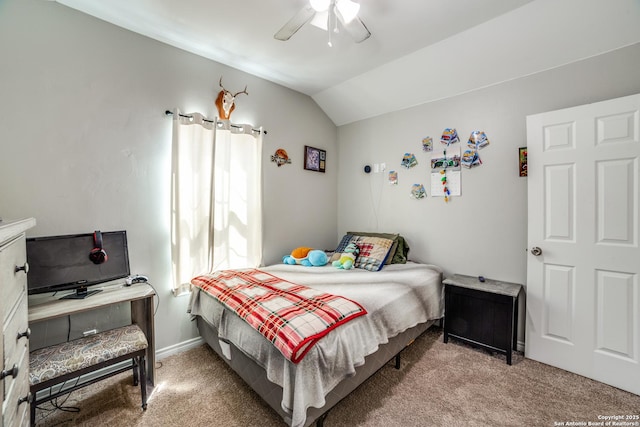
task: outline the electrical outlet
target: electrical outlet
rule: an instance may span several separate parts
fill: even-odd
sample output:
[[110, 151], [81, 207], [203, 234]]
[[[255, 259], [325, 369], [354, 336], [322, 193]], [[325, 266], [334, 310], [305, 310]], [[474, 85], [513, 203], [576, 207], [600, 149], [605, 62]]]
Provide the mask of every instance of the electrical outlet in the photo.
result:
[[386, 163], [380, 163], [380, 171], [383, 172], [386, 170]]
[[377, 163], [376, 162], [373, 166], [373, 172], [375, 173], [379, 173], [380, 169], [380, 165]]

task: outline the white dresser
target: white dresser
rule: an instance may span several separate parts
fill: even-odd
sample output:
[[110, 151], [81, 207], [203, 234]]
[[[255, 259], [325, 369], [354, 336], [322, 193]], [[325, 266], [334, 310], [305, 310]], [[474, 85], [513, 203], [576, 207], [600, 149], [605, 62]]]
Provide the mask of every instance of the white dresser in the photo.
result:
[[29, 414], [29, 407], [30, 403], [28, 370], [29, 366], [29, 339], [30, 331], [28, 326], [27, 272], [25, 231], [35, 225], [35, 219], [31, 218], [17, 221], [0, 222], [0, 317], [3, 331], [1, 353], [2, 357], [1, 386], [2, 401], [1, 426], [8, 427], [28, 426], [30, 421]]

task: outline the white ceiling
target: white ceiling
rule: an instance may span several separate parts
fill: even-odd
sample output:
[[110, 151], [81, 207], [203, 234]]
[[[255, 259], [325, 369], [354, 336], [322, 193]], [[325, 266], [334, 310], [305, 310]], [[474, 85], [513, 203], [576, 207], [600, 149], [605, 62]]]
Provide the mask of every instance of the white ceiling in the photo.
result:
[[[534, 0], [360, 0], [360, 17], [373, 34], [369, 39], [356, 45], [343, 31], [334, 38], [332, 48], [327, 45], [329, 33], [307, 24], [287, 42], [275, 40], [272, 35], [309, 0], [56, 0], [57, 2], [138, 33], [241, 70], [311, 96], [337, 125], [416, 105], [560, 65], [640, 40], [640, 6], [638, 0]], [[603, 37], [590, 49], [576, 49], [572, 30], [602, 19], [602, 14], [615, 16], [635, 27], [619, 37]], [[543, 50], [540, 61], [514, 61], [505, 56], [496, 64], [495, 59], [516, 49], [535, 50], [538, 37]], [[383, 92], [388, 86], [405, 87], [411, 96], [398, 97], [387, 105], [388, 94]], [[478, 67], [491, 67], [491, 77]], [[574, 19], [577, 9], [586, 19]], [[478, 59], [486, 58], [485, 63], [469, 63]], [[581, 39], [581, 44], [591, 44], [589, 40]], [[580, 38], [587, 32], [578, 30]]]

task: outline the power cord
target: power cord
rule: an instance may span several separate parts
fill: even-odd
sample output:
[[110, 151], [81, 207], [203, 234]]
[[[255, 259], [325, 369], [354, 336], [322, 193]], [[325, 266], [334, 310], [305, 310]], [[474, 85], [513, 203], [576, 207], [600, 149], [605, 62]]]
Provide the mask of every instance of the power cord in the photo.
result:
[[[58, 401], [59, 397], [49, 400], [47, 403], [53, 407], [44, 407], [39, 405], [35, 408], [48, 413], [48, 414], [40, 416], [40, 420], [44, 420], [57, 410], [65, 412], [69, 412], [76, 413], [80, 412], [80, 408], [76, 406], [64, 406], [67, 401], [73, 392], [73, 390], [64, 395], [64, 400], [61, 402]], [[68, 381], [64, 381], [60, 387], [60, 390], [63, 390], [67, 384]], [[80, 377], [77, 377], [72, 387], [74, 387], [79, 383]], [[51, 396], [53, 387], [49, 387], [49, 395]]]
[[156, 289], [155, 288], [150, 282], [146, 282], [154, 291], [156, 298], [157, 296], [157, 301], [156, 306], [154, 310], [154, 318], [157, 313], [160, 303], [160, 296]]
[[141, 275], [134, 275], [127, 279], [127, 286], [129, 286], [134, 283], [139, 283], [141, 282], [146, 284], [150, 286], [154, 291], [155, 295], [157, 298], [157, 302], [154, 311], [154, 318], [157, 313], [160, 303], [160, 296], [159, 294], [155, 288], [148, 280], [147, 276]]

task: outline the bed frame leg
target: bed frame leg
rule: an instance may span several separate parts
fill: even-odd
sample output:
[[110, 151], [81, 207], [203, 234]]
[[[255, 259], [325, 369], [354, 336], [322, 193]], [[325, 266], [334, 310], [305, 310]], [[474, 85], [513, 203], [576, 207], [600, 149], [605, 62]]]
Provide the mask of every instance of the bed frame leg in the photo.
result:
[[328, 411], [324, 413], [316, 420], [316, 427], [322, 427], [324, 426], [324, 422], [328, 414]]
[[395, 357], [395, 367], [398, 371], [399, 370], [401, 365], [400, 364], [400, 353], [398, 353]]

